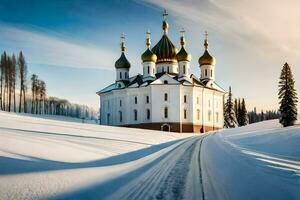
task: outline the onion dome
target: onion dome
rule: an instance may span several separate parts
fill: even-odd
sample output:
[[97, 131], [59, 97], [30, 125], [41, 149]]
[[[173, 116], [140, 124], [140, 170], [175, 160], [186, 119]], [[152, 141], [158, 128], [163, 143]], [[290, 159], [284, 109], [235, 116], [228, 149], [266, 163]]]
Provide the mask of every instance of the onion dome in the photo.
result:
[[141, 56], [142, 61], [145, 62], [155, 62], [157, 61], [157, 57], [151, 50], [150, 48], [151, 44], [150, 33], [148, 30], [147, 34], [147, 38], [146, 43], [147, 49]]
[[152, 48], [152, 52], [157, 55], [157, 62], [177, 62], [176, 56], [177, 52], [177, 50], [176, 48], [170, 40], [167, 35], [168, 33], [168, 24], [165, 19], [168, 14], [167, 13], [165, 9], [163, 16], [164, 16], [163, 27], [162, 25], [163, 31], [163, 35], [159, 42]]
[[182, 35], [180, 39], [181, 48], [179, 52], [177, 53], [176, 57], [179, 63], [181, 61], [186, 61], [190, 62], [191, 60], [191, 54], [187, 53], [186, 49], [185, 48], [185, 43], [184, 30], [180, 31], [182, 32]]
[[216, 61], [216, 59], [212, 56], [209, 54], [208, 49], [208, 39], [207, 37], [208, 35], [206, 31], [205, 35], [206, 37], [204, 41], [204, 46], [205, 50], [204, 54], [200, 57], [198, 61], [200, 65], [200, 66], [205, 65], [215, 65]]
[[130, 62], [127, 59], [125, 55], [125, 42], [124, 44], [125, 37], [123, 36], [121, 36], [121, 55], [119, 59], [115, 62], [115, 68], [118, 69], [124, 68], [129, 69], [131, 66]]

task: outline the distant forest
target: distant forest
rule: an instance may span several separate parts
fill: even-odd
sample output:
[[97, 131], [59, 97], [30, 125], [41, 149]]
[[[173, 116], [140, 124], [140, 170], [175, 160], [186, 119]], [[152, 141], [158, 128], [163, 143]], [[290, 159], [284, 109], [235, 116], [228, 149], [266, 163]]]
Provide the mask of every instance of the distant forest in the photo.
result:
[[28, 76], [27, 65], [22, 50], [18, 56], [13, 55], [9, 55], [5, 52], [1, 55], [0, 66], [0, 110], [12, 112], [39, 114], [67, 116], [77, 118], [91, 120], [97, 120], [97, 112], [93, 109], [85, 105], [75, 104], [71, 103], [67, 100], [55, 97], [47, 96], [47, 90], [46, 83], [35, 74]]

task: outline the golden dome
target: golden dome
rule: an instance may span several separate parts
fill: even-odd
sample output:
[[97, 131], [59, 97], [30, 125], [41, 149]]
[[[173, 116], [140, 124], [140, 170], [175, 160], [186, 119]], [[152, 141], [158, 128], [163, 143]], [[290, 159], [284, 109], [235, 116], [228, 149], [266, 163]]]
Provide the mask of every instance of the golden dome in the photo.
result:
[[143, 62], [155, 62], [157, 61], [157, 57], [150, 49], [151, 44], [150, 33], [151, 32], [147, 31], [147, 38], [146, 43], [147, 49], [141, 56], [141, 58]]
[[205, 65], [215, 65], [216, 61], [216, 59], [212, 56], [209, 54], [208, 50], [205, 50], [204, 54], [200, 57], [198, 61], [200, 65], [200, 66]]
[[143, 62], [155, 62], [157, 61], [157, 57], [148, 47], [147, 50], [142, 54], [141, 58]]
[[[185, 39], [183, 35], [182, 35], [180, 39], [182, 41], [180, 42], [182, 47], [181, 48], [179, 52], [177, 53], [176, 57], [179, 63], [181, 61], [186, 61], [190, 62], [192, 57], [191, 58], [191, 54], [187, 53], [187, 51], [185, 49]], [[182, 32], [184, 32], [183, 30]]]
[[121, 44], [121, 55], [119, 59], [115, 62], [115, 68], [118, 69], [124, 68], [129, 69], [131, 66], [130, 62], [127, 59], [125, 55], [125, 44], [124, 42], [125, 38], [122, 34], [121, 41], [122, 39]]
[[200, 66], [205, 65], [215, 65], [216, 63], [216, 59], [212, 56], [209, 54], [208, 49], [208, 39], [207, 37], [208, 35], [206, 31], [205, 35], [206, 37], [204, 41], [204, 46], [205, 50], [204, 54], [200, 57], [198, 61], [200, 65]]

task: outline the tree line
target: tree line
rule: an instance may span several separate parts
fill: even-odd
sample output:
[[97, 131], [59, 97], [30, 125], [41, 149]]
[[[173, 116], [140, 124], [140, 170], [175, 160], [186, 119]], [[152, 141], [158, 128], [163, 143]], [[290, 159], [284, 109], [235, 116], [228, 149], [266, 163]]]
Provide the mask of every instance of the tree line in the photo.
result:
[[[45, 81], [41, 80], [36, 74], [32, 74], [29, 81], [28, 78], [28, 73], [26, 61], [22, 51], [16, 57], [15, 54], [9, 55], [4, 51], [1, 56], [0, 65], [0, 110], [4, 111], [13, 112], [37, 114], [59, 115], [85, 119], [96, 119], [97, 112], [85, 105], [75, 104], [71, 103], [67, 100], [55, 97], [47, 96], [47, 87]], [[29, 88], [31, 89], [31, 95], [29, 90]]]
[[273, 119], [279, 119], [279, 122], [285, 127], [294, 125], [297, 119], [297, 106], [298, 100], [297, 93], [295, 87], [295, 83], [291, 69], [287, 62], [285, 63], [281, 71], [278, 88], [279, 87], [278, 97], [280, 106], [278, 111], [274, 110], [265, 111], [265, 112], [262, 111], [258, 114], [255, 107], [253, 111], [247, 113], [245, 102], [245, 100], [235, 99], [234, 102], [232, 96], [231, 87], [229, 87], [229, 91], [228, 96], [224, 105], [224, 127], [229, 128], [233, 128], [239, 126], [243, 126], [249, 123], [255, 123], [261, 121]]

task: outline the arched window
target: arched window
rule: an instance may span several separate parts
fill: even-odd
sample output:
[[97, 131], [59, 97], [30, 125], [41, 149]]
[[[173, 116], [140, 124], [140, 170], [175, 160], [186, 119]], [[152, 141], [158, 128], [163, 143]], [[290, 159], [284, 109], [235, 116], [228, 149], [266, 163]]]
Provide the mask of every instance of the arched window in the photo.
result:
[[168, 101], [168, 94], [166, 92], [164, 95], [164, 101]]
[[149, 96], [146, 96], [146, 103], [149, 104]]
[[207, 76], [207, 69], [205, 69], [205, 76]]
[[147, 112], [147, 116], [146, 116], [148, 121], [149, 119], [150, 121], [150, 109], [147, 109], [146, 114]]
[[122, 100], [120, 100], [119, 103], [120, 107], [122, 107]]
[[169, 65], [167, 68], [167, 72], [169, 73]]
[[166, 106], [164, 109], [164, 118], [168, 118], [168, 108]]
[[119, 121], [122, 122], [122, 117], [123, 119], [122, 115], [122, 112], [120, 110], [119, 112]]
[[150, 74], [150, 67], [148, 65], [148, 74]]
[[187, 66], [183, 65], [183, 74], [186, 74], [186, 67]]
[[128, 72], [125, 72], [125, 78], [128, 78]]
[[208, 121], [211, 121], [211, 111], [209, 109], [208, 114]]
[[213, 70], [211, 70], [211, 78], [213, 75]]
[[187, 111], [188, 110], [184, 109], [184, 119], [187, 119]]
[[219, 120], [219, 114], [220, 113], [216, 112], [216, 121], [218, 124]]
[[134, 120], [137, 121], [138, 115], [137, 110], [134, 110]]
[[120, 72], [119, 75], [120, 79], [122, 79], [122, 72]]
[[197, 109], [197, 120], [200, 120], [200, 111], [201, 110]]
[[164, 80], [164, 84], [168, 84], [168, 81], [166, 80]]
[[184, 95], [184, 103], [187, 103], [187, 97], [188, 96]]
[[135, 95], [135, 99], [134, 100], [136, 105], [137, 103], [137, 97]]

